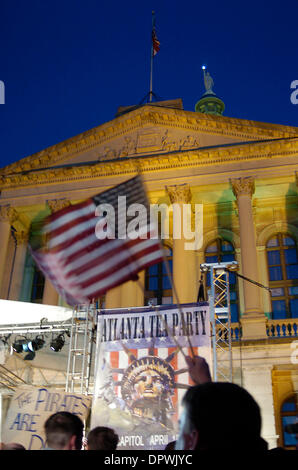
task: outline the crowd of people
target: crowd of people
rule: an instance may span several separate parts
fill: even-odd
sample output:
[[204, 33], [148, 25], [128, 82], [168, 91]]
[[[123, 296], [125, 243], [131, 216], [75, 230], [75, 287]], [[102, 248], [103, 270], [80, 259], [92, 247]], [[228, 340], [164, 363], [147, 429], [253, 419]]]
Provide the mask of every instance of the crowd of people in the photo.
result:
[[[182, 409], [179, 419], [179, 433], [177, 441], [170, 442], [164, 450], [215, 451], [223, 451], [228, 452], [234, 449], [252, 452], [257, 451], [268, 451], [267, 442], [261, 437], [261, 415], [259, 406], [251, 395], [243, 388], [233, 383], [221, 382], [212, 382], [208, 364], [202, 357], [197, 356], [192, 359], [189, 355], [186, 359], [190, 376], [195, 384], [186, 391], [182, 401]], [[84, 441], [84, 425], [82, 421], [77, 415], [67, 412], [57, 412], [49, 417], [44, 424], [46, 443], [44, 450], [103, 450], [110, 451], [117, 450], [119, 438], [112, 428], [100, 426], [91, 429]], [[0, 450], [27, 450], [19, 443], [1, 443]], [[273, 450], [283, 450], [279, 448]]]

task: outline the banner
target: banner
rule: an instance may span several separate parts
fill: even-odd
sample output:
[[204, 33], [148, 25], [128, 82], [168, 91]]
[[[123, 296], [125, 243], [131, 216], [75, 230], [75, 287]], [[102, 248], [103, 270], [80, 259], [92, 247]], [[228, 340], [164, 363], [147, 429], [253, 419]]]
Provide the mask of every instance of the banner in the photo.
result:
[[98, 313], [97, 322], [97, 335], [96, 358], [94, 377], [95, 382], [91, 418], [91, 428], [98, 426], [112, 427], [119, 436], [118, 450], [162, 450], [170, 442], [177, 439], [179, 407], [186, 389], [192, 384], [184, 357], [177, 345], [177, 341], [186, 355], [191, 355], [190, 342], [195, 354], [204, 357], [211, 368], [211, 346], [209, 308], [207, 303], [181, 304], [181, 313], [176, 305], [153, 307], [144, 307], [128, 309], [103, 310]]
[[39, 388], [28, 385], [22, 385], [16, 389], [10, 404], [2, 434], [2, 439], [4, 443], [9, 443], [16, 442], [21, 444], [28, 450], [40, 450], [45, 444], [44, 424], [48, 417], [56, 412], [67, 411], [79, 416], [83, 422], [87, 419], [91, 404], [91, 399], [86, 396], [73, 393], [66, 393], [60, 390], [42, 387]]

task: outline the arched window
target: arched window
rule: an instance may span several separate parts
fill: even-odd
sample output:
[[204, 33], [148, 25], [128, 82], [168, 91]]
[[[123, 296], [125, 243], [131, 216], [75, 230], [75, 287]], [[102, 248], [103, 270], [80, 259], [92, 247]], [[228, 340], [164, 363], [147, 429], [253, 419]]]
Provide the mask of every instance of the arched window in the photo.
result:
[[[205, 251], [205, 263], [215, 263], [222, 262], [235, 261], [235, 251], [233, 245], [229, 241], [218, 238], [208, 245]], [[229, 274], [230, 304], [231, 312], [231, 322], [238, 322], [239, 318], [238, 295], [238, 286], [236, 274], [231, 272]], [[207, 288], [210, 287], [210, 271], [207, 274], [206, 282]]]
[[43, 274], [38, 268], [35, 264], [34, 266], [33, 277], [32, 281], [31, 296], [30, 301], [34, 303], [42, 303], [44, 288], [45, 282], [45, 278]]
[[[150, 301], [153, 305], [172, 304], [172, 290], [170, 280], [168, 277], [165, 262], [161, 262], [150, 267], [146, 270], [145, 281], [145, 303], [147, 306]], [[172, 274], [172, 251], [170, 247], [164, 246], [164, 252], [166, 257], [169, 265], [170, 271]]]
[[281, 417], [282, 431], [283, 447], [289, 449], [294, 449], [296, 445], [296, 434], [292, 428], [294, 424], [298, 424], [298, 405], [297, 400], [298, 394], [294, 394], [284, 401], [281, 410]]
[[272, 318], [276, 319], [293, 317], [298, 318], [298, 270], [297, 247], [293, 238], [286, 234], [279, 233], [268, 240], [266, 248], [269, 276], [269, 286], [271, 290], [272, 312]]

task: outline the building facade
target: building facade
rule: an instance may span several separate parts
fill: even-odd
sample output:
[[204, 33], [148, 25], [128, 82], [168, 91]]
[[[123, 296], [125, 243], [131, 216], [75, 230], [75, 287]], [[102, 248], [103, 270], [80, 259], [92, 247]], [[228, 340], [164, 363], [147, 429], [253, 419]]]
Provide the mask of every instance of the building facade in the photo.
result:
[[[298, 346], [297, 329], [298, 307], [298, 187], [298, 128], [238, 119], [222, 116], [221, 100], [209, 93], [193, 112], [184, 110], [181, 99], [119, 109], [113, 120], [3, 168], [0, 172], [0, 294], [3, 299], [63, 306], [63, 301], [48, 280], [44, 278], [32, 260], [28, 247], [31, 223], [66, 206], [83, 200], [122, 182], [138, 173], [142, 174], [151, 204], [164, 204], [168, 209], [162, 223], [169, 223], [169, 235], [164, 243], [176, 291], [172, 290], [163, 264], [156, 265], [141, 273], [139, 283], [131, 281], [109, 291], [100, 302], [107, 308], [142, 306], [151, 302], [156, 304], [177, 302], [177, 296], [180, 303], [197, 301], [200, 277], [200, 265], [205, 262], [237, 261], [241, 275], [268, 287], [270, 291], [235, 275], [230, 278], [230, 295], [232, 320], [234, 380], [248, 389], [261, 406], [263, 419], [263, 435], [271, 447], [278, 445], [291, 446], [290, 436], [283, 432], [283, 426], [297, 411], [298, 377]], [[194, 220], [196, 204], [203, 207], [202, 239], [195, 250], [185, 250], [186, 237], [174, 238], [175, 222], [171, 208], [174, 203], [191, 205]], [[208, 290], [208, 277], [203, 280]]]

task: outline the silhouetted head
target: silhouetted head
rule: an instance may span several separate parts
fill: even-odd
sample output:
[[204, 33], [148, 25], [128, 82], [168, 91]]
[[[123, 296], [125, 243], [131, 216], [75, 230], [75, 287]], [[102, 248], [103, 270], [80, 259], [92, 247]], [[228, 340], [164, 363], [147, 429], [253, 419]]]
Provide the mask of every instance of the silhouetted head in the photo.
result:
[[244, 388], [232, 383], [211, 382], [189, 388], [183, 398], [182, 403], [183, 407], [179, 422], [179, 437], [176, 445], [176, 449], [181, 450], [209, 450], [247, 448], [263, 448], [267, 444], [260, 438], [261, 426], [261, 419], [260, 408], [254, 399]]

